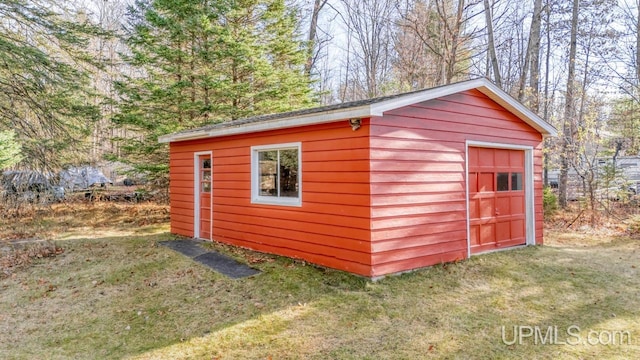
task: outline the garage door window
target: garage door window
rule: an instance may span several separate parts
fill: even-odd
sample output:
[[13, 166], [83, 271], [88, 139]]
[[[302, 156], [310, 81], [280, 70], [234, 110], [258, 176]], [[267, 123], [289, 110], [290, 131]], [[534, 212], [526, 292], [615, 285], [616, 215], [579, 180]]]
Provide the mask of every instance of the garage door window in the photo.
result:
[[523, 173], [519, 172], [515, 172], [511, 174], [511, 190], [514, 191], [519, 191], [523, 190]]
[[509, 189], [509, 173], [497, 173], [497, 191], [508, 191]]
[[505, 172], [500, 172], [496, 174], [496, 187], [497, 191], [501, 192], [506, 191], [523, 191], [523, 172], [515, 172], [511, 173]]

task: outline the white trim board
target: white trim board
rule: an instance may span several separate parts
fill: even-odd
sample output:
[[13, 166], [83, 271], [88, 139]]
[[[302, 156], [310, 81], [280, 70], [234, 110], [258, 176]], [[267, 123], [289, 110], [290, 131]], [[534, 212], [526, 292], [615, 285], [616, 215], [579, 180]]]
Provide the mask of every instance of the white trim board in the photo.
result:
[[469, 171], [469, 147], [479, 147], [495, 149], [524, 150], [525, 156], [525, 161], [524, 165], [525, 173], [525, 233], [526, 245], [535, 245], [535, 240], [536, 236], [535, 229], [535, 200], [534, 177], [534, 165], [533, 161], [534, 155], [534, 148], [531, 146], [526, 146], [513, 144], [486, 142], [467, 140], [465, 146], [465, 186], [466, 218], [467, 248], [467, 257], [471, 257], [470, 233], [469, 200], [469, 185], [468, 181]]
[[354, 118], [369, 118], [373, 116], [382, 116], [385, 112], [406, 106], [474, 89], [479, 91], [537, 130], [544, 136], [557, 136], [557, 130], [515, 99], [485, 78], [480, 78], [472, 80], [465, 81], [398, 96], [391, 99], [381, 101], [366, 105], [356, 105], [347, 108], [322, 111], [314, 113], [296, 115], [269, 120], [247, 123], [238, 125], [211, 129], [204, 128], [190, 132], [172, 134], [161, 136], [159, 142], [164, 143], [241, 134], [311, 125], [334, 122]]

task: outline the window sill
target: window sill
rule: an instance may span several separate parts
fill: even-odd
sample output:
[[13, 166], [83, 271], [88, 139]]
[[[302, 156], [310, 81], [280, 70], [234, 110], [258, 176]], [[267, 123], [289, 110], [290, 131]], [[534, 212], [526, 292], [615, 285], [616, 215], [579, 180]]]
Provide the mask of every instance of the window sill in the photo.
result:
[[282, 206], [297, 207], [301, 207], [302, 203], [300, 198], [296, 198], [293, 200], [274, 199], [270, 198], [258, 197], [260, 198], [252, 198], [251, 201], [252, 204], [267, 205]]

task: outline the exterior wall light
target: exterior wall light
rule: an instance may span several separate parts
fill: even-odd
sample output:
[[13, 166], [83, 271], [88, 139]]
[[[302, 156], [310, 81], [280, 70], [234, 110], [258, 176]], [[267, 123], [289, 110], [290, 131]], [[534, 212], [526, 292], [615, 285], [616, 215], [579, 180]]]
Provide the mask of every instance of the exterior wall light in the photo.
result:
[[354, 131], [358, 130], [361, 126], [361, 119], [359, 118], [351, 118], [353, 119], [349, 119], [349, 123], [352, 128], [353, 132]]

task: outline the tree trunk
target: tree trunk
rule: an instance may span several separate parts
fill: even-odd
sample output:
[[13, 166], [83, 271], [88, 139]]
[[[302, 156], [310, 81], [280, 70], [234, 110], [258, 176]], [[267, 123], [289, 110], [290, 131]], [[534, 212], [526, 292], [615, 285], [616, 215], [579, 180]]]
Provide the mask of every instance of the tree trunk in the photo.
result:
[[636, 10], [637, 12], [635, 21], [636, 27], [636, 52], [635, 61], [636, 79], [637, 81], [635, 86], [640, 87], [640, 0], [636, 0]]
[[496, 85], [502, 89], [502, 83], [501, 79], [500, 70], [496, 53], [494, 37], [494, 33], [492, 21], [492, 9], [489, 3], [489, 0], [484, 0], [485, 16], [486, 23], [488, 35], [488, 51]]
[[318, 20], [321, 9], [324, 7], [328, 0], [315, 0], [311, 17], [308, 35], [308, 51], [307, 60], [305, 66], [305, 72], [309, 77], [311, 74], [311, 72], [315, 64], [315, 55], [316, 37], [318, 24]]
[[575, 110], [573, 104], [575, 81], [575, 64], [577, 48], [577, 34], [578, 22], [579, 0], [573, 0], [573, 5], [571, 25], [571, 35], [569, 57], [567, 84], [565, 99], [562, 146], [560, 156], [559, 200], [559, 205], [563, 208], [567, 208], [567, 183], [569, 163], [569, 158], [573, 141], [573, 118]]
[[530, 36], [530, 41], [532, 45], [530, 53], [530, 74], [529, 85], [531, 88], [531, 100], [528, 104], [533, 111], [537, 113], [539, 110], [539, 92], [540, 54], [541, 20], [542, 0], [535, 0], [534, 7], [534, 11]]
[[[538, 93], [539, 91], [539, 74], [540, 68], [539, 64], [540, 52], [541, 16], [542, 10], [542, 0], [535, 0], [529, 37], [524, 63], [523, 70], [520, 75], [518, 97], [521, 102], [526, 102], [529, 107], [537, 113], [539, 109]], [[527, 98], [526, 87], [526, 83], [527, 75], [529, 75], [529, 86], [532, 91], [528, 102], [524, 100]]]
[[[546, 39], [545, 64], [545, 71], [544, 94], [544, 104], [543, 117], [545, 121], [549, 122], [549, 105], [550, 101], [549, 96], [549, 78], [550, 70], [549, 68], [550, 64], [551, 42], [551, 28], [550, 17], [551, 11], [549, 2], [547, 0], [545, 13], [546, 17], [545, 21], [546, 23]], [[549, 186], [548, 172], [549, 166], [549, 158], [548, 154], [544, 153], [544, 169], [543, 173], [544, 179], [544, 185]], [[545, 140], [546, 144], [550, 143], [549, 139]]]
[[453, 80], [456, 74], [455, 68], [458, 62], [457, 56], [458, 54], [458, 48], [460, 44], [460, 39], [462, 34], [464, 9], [465, 5], [465, 0], [458, 0], [456, 16], [455, 21], [455, 26], [452, 34], [450, 51], [448, 59], [445, 61], [446, 65], [445, 78], [445, 84], [450, 84]]

